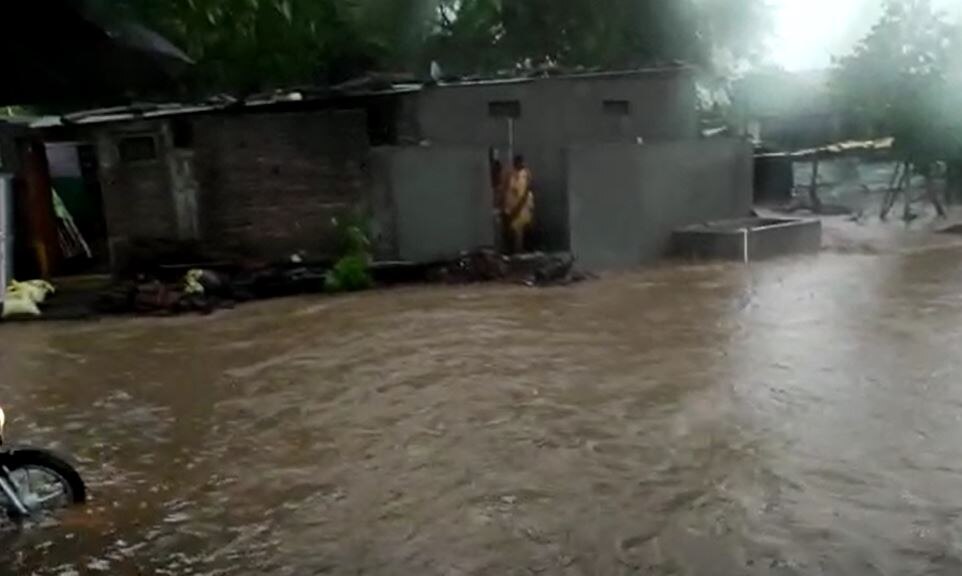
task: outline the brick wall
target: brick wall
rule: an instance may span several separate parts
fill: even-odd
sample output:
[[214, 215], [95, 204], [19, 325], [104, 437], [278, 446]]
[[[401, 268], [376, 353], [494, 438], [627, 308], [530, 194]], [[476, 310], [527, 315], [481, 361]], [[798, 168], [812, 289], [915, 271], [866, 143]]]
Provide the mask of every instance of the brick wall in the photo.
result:
[[194, 122], [195, 173], [198, 181], [201, 239], [207, 253], [234, 258], [281, 259], [301, 250], [313, 258], [331, 257], [336, 244], [332, 218], [345, 215], [363, 204], [367, 189], [366, 163], [369, 151], [365, 113], [358, 111], [319, 111], [313, 112], [205, 116]]

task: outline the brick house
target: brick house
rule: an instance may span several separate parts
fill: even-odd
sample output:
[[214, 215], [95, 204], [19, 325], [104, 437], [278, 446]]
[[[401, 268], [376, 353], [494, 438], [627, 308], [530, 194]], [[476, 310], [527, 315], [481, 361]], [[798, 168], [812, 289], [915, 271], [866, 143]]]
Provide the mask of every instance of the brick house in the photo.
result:
[[47, 141], [73, 140], [91, 143], [96, 154], [111, 268], [120, 271], [135, 263], [168, 260], [283, 260], [298, 252], [316, 260], [333, 257], [334, 218], [349, 214], [362, 206], [367, 188], [366, 163], [370, 148], [365, 111], [332, 109], [302, 110], [268, 106], [227, 111], [211, 107], [160, 109], [142, 113], [128, 112], [87, 114], [48, 131]]
[[[691, 68], [682, 67], [426, 85], [377, 82], [333, 90], [288, 93], [263, 100], [238, 103], [136, 107], [78, 113], [41, 126], [48, 141], [75, 141], [96, 153], [111, 269], [122, 270], [137, 262], [278, 261], [300, 252], [313, 261], [335, 257], [335, 218], [359, 212], [371, 218], [378, 258], [421, 262], [446, 259], [465, 251], [498, 244], [488, 154], [496, 150], [504, 160], [512, 153], [524, 154], [534, 173], [536, 197], [535, 246], [550, 250], [572, 249], [572, 173], [587, 151], [627, 146], [632, 164], [599, 171], [629, 175], [607, 188], [633, 181], [626, 193], [658, 179], [664, 166], [649, 167], [642, 182], [631, 177], [639, 147], [669, 147], [667, 166], [680, 168], [659, 177], [680, 183], [686, 181], [676, 175], [696, 173], [690, 162], [703, 163], [714, 177], [697, 182], [728, 182], [731, 161], [709, 163], [698, 140], [695, 86]], [[706, 184], [693, 201], [668, 222], [723, 217], [744, 211], [739, 179], [734, 201]], [[670, 232], [649, 222], [660, 219], [656, 210], [632, 215], [632, 221], [662, 242]], [[715, 197], [726, 197], [722, 207], [696, 211], [692, 206], [710, 206]], [[691, 190], [658, 191], [653, 196], [680, 197]]]

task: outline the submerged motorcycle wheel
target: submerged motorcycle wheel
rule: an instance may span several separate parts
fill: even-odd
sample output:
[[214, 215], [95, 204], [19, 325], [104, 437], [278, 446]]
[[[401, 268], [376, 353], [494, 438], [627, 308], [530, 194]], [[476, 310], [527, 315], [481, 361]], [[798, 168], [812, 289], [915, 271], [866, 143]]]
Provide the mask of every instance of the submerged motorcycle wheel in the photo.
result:
[[[61, 458], [44, 450], [25, 449], [11, 452], [0, 456], [0, 465], [6, 467], [21, 499], [31, 513], [53, 510], [83, 503], [86, 499], [86, 487], [78, 472], [71, 465]], [[9, 511], [12, 515], [16, 515], [15, 511]]]

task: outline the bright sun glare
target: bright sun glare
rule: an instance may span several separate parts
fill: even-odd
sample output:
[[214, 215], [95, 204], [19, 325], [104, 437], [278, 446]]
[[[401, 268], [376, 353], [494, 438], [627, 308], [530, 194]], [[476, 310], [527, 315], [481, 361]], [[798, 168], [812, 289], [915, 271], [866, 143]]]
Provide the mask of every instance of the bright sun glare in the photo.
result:
[[[769, 0], [775, 11], [775, 29], [771, 45], [773, 62], [790, 70], [802, 70], [823, 68], [830, 65], [832, 56], [845, 54], [853, 47], [856, 41], [867, 33], [881, 13], [882, 0]], [[959, 0], [933, 0], [933, 4], [956, 15], [962, 12]]]
[[830, 64], [832, 55], [850, 48], [852, 39], [858, 37], [867, 30], [878, 13], [877, 3], [872, 0], [774, 0], [776, 15], [775, 35], [772, 40], [773, 58], [776, 63], [790, 70], [801, 70], [825, 67]]

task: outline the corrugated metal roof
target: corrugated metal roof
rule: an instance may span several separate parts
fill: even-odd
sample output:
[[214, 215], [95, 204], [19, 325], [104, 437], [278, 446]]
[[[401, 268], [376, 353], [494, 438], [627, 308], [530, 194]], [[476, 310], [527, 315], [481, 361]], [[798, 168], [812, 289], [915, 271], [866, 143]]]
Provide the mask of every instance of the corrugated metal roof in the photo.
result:
[[30, 127], [35, 129], [50, 128], [72, 125], [86, 125], [144, 119], [151, 119], [165, 117], [195, 114], [223, 109], [226, 105], [194, 105], [164, 104], [149, 109], [139, 106], [119, 108], [98, 109], [73, 113], [60, 116], [44, 116], [29, 123]]
[[[356, 84], [348, 83], [330, 88], [306, 88], [253, 96], [245, 100], [237, 100], [227, 97], [215, 101], [198, 103], [141, 103], [128, 106], [96, 109], [75, 112], [58, 117], [43, 117], [30, 124], [34, 128], [48, 128], [70, 125], [87, 125], [178, 116], [239, 109], [260, 109], [300, 102], [307, 103], [321, 103], [340, 99], [361, 98], [373, 96], [398, 95], [416, 93], [425, 89], [427, 85], [415, 82], [400, 82], [386, 86], [376, 83], [370, 84], [360, 83]], [[655, 74], [671, 74], [691, 72], [692, 68], [685, 66], [615, 71], [597, 71], [562, 74], [467, 80], [431, 85], [436, 88], [475, 87], [520, 84], [571, 79], [604, 79], [637, 77]]]
[[821, 147], [805, 149], [794, 151], [758, 154], [755, 158], [783, 158], [799, 160], [823, 157], [840, 156], [848, 154], [854, 154], [870, 152], [883, 152], [890, 151], [894, 146], [895, 138], [890, 137], [873, 140], [855, 141], [845, 141], [832, 144]]
[[468, 87], [522, 84], [554, 80], [581, 80], [627, 78], [654, 75], [661, 75], [693, 72], [693, 68], [686, 65], [675, 65], [660, 67], [644, 68], [628, 70], [565, 72], [552, 74], [551, 71], [539, 72], [534, 72], [528, 75], [499, 78], [488, 78], [466, 79], [449, 82], [441, 82], [431, 86], [444, 87]]

